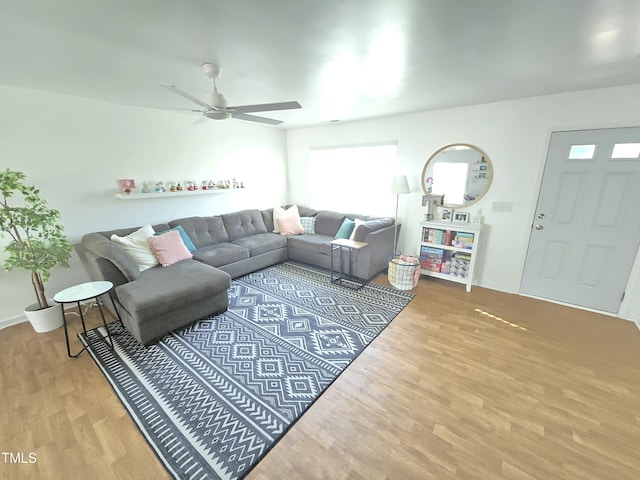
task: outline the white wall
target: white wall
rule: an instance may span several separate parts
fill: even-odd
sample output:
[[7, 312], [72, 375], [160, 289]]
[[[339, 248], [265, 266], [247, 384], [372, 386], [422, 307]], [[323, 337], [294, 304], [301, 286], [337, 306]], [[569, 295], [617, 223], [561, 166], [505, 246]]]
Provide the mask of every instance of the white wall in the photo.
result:
[[[85, 232], [162, 222], [183, 216], [216, 214], [247, 208], [267, 208], [286, 202], [286, 151], [284, 130], [232, 120], [194, 125], [197, 116], [160, 110], [119, 106], [72, 97], [0, 86], [0, 133], [0, 169], [10, 168], [26, 172], [28, 181], [39, 188], [51, 207], [61, 211], [67, 235], [75, 244]], [[139, 184], [143, 180], [219, 180], [234, 177], [244, 182], [246, 189], [222, 194], [124, 201], [115, 199], [118, 178], [134, 178]], [[22, 309], [35, 301], [29, 277], [25, 272], [7, 272], [0, 267], [0, 327], [22, 320]], [[70, 270], [56, 269], [46, 291], [51, 296], [61, 289], [88, 279], [75, 254]], [[0, 243], [7, 244], [7, 236]]]
[[[625, 87], [579, 92], [429, 112], [411, 114], [309, 128], [289, 130], [287, 134], [288, 175], [290, 180], [289, 201], [308, 206], [308, 152], [311, 147], [354, 144], [398, 140], [399, 174], [409, 175], [412, 193], [402, 196], [399, 216], [402, 226], [399, 244], [404, 252], [418, 254], [419, 224], [425, 212], [421, 204], [422, 193], [419, 177], [425, 162], [432, 153], [444, 145], [454, 143], [470, 143], [478, 146], [488, 154], [494, 165], [494, 180], [487, 195], [469, 210], [474, 213], [481, 207], [487, 226], [479, 269], [479, 284], [489, 288], [514, 293], [518, 292], [550, 135], [554, 131], [640, 125], [640, 85]], [[632, 272], [626, 297], [620, 311], [621, 317], [637, 320], [640, 316], [640, 265], [636, 265]], [[490, 212], [493, 200], [513, 202], [513, 211], [509, 213]]]

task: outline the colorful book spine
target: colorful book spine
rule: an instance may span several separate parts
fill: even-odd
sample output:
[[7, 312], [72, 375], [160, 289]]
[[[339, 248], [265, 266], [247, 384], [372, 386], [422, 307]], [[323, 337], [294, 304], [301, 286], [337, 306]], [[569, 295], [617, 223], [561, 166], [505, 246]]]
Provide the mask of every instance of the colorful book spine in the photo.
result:
[[431, 271], [439, 272], [443, 261], [444, 250], [432, 247], [422, 246], [421, 251], [420, 258], [421, 268]]

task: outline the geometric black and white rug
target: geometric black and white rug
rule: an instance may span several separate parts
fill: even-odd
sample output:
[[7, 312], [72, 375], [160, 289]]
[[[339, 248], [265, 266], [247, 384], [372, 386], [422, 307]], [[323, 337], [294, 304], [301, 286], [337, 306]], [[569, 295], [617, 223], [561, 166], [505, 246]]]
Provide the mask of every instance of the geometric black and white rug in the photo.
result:
[[[179, 479], [235, 479], [244, 477], [321, 394], [412, 299], [414, 294], [370, 283], [357, 292], [330, 284], [327, 270], [288, 261], [231, 281], [229, 310], [221, 315], [205, 318], [165, 336], [156, 346], [144, 347], [117, 323], [109, 327], [122, 334], [114, 337], [115, 351], [110, 350], [104, 342], [97, 342], [89, 348], [90, 353], [111, 384], [132, 417], [170, 473]], [[89, 339], [105, 332], [100, 329], [89, 331]]]

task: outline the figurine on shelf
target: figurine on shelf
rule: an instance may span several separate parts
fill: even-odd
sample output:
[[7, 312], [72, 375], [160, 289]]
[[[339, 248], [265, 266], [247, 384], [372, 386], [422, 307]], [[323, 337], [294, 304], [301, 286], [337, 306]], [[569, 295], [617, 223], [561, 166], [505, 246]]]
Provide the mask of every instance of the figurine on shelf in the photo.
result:
[[177, 188], [175, 183], [173, 182], [171, 182], [170, 187], [170, 192], [176, 192]]
[[431, 193], [432, 192], [433, 184], [433, 177], [430, 176], [426, 178], [425, 183], [427, 193]]
[[176, 191], [183, 191], [183, 188], [180, 182], [179, 181], [176, 187]]
[[240, 182], [240, 188], [245, 188], [244, 185], [244, 183], [242, 182]]
[[238, 183], [234, 177], [232, 180], [231, 188], [235, 188], [234, 189], [238, 188]]
[[155, 192], [159, 193], [163, 193], [167, 191], [166, 190], [162, 181], [160, 181], [156, 183], [155, 188]]
[[201, 191], [202, 190], [207, 190], [208, 188], [208, 182], [206, 180], [202, 181]]
[[143, 181], [142, 188], [142, 193], [150, 193], [150, 189], [148, 185], [147, 181]]
[[209, 180], [208, 187], [208, 189], [216, 189], [219, 187], [211, 180]]
[[122, 179], [118, 181], [120, 182], [119, 183], [123, 193], [128, 195], [129, 194], [133, 193], [136, 187], [135, 180], [131, 179]]

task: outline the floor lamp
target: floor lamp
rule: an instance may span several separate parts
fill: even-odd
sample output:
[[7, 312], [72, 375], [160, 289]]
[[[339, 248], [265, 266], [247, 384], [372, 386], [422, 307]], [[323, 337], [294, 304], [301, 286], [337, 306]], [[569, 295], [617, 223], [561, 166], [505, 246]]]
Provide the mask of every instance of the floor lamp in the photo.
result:
[[397, 252], [398, 224], [398, 214], [399, 194], [405, 194], [410, 193], [410, 191], [406, 175], [401, 175], [399, 176], [394, 176], [391, 183], [391, 193], [396, 195], [396, 207], [394, 225], [394, 239], [393, 256], [395, 257]]

